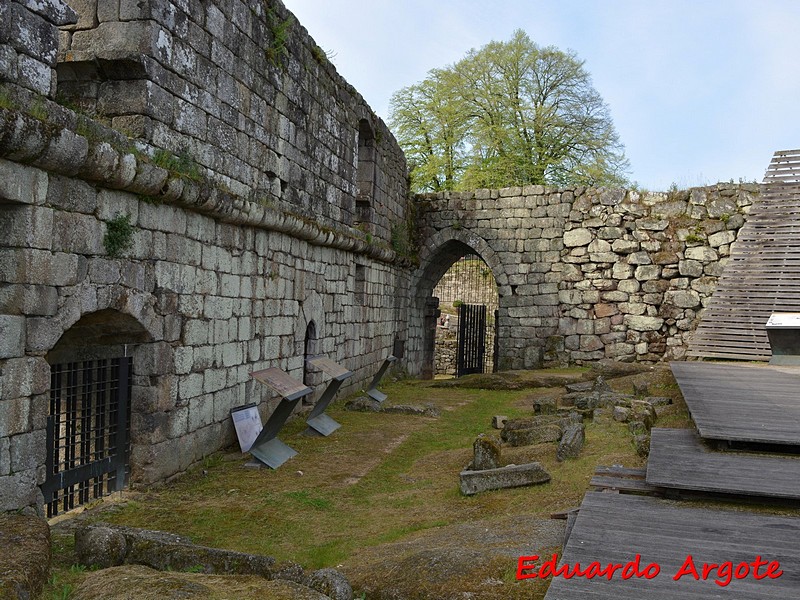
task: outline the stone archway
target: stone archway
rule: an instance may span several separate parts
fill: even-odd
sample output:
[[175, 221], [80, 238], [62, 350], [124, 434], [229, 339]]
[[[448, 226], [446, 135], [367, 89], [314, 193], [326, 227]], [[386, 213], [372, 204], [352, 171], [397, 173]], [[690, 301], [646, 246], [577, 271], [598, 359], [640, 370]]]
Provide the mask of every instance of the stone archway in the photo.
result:
[[295, 355], [304, 361], [298, 378], [315, 391], [304, 398], [304, 404], [315, 403], [321, 394], [321, 388], [317, 390], [323, 380], [323, 374], [317, 370], [310, 369], [305, 362], [309, 357], [330, 352], [330, 348], [323, 348], [323, 342], [326, 337], [326, 324], [324, 306], [321, 296], [316, 292], [312, 292], [306, 296], [301, 305], [300, 313], [295, 326]]
[[[426, 240], [420, 251], [420, 267], [413, 273], [411, 285], [411, 313], [409, 317], [409, 372], [430, 379], [433, 375], [436, 320], [438, 316], [438, 303], [432, 296], [435, 286], [454, 262], [468, 254], [476, 254], [484, 261], [491, 271], [498, 285], [499, 305], [499, 312], [501, 320], [508, 309], [505, 300], [511, 293], [506, 271], [500, 257], [484, 239], [473, 233], [453, 228], [449, 228], [440, 231]], [[503, 364], [504, 343], [501, 335], [498, 346], [499, 364]]]
[[[42, 487], [47, 513], [51, 517], [123, 488], [129, 480], [136, 477], [131, 450], [137, 444], [141, 444], [148, 434], [141, 430], [152, 420], [140, 413], [153, 389], [159, 385], [150, 378], [155, 361], [153, 337], [134, 316], [108, 308], [83, 315], [66, 330], [46, 355], [51, 373], [46, 422], [46, 476]], [[169, 358], [160, 353], [159, 359]]]

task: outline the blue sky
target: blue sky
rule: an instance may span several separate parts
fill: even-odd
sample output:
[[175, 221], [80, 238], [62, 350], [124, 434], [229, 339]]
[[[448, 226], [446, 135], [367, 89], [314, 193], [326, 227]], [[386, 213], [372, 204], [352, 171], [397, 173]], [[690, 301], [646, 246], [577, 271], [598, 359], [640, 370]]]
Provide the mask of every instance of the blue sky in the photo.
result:
[[522, 28], [537, 44], [573, 50], [582, 60], [608, 106], [631, 164], [631, 179], [647, 190], [667, 190], [673, 182], [681, 187], [741, 179], [761, 181], [774, 150], [800, 148], [800, 0], [502, 0], [283, 0], [322, 48], [333, 55], [332, 62], [381, 117], [388, 121], [389, 99], [394, 91], [422, 80], [430, 69], [457, 62], [470, 48], [478, 48], [492, 40], [508, 40], [515, 29]]

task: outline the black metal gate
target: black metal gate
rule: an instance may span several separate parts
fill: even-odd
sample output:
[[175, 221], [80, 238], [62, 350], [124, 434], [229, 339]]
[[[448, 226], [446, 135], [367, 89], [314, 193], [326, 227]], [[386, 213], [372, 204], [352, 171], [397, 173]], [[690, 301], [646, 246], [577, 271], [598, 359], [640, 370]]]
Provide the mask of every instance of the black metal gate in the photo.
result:
[[126, 482], [130, 437], [130, 402], [132, 357], [80, 361], [51, 365], [50, 415], [47, 420], [47, 436], [46, 481], [41, 487], [49, 517], [122, 489]]
[[486, 321], [487, 311], [485, 305], [462, 304], [458, 307], [459, 317], [456, 363], [456, 377], [474, 373], [483, 373], [486, 353]]

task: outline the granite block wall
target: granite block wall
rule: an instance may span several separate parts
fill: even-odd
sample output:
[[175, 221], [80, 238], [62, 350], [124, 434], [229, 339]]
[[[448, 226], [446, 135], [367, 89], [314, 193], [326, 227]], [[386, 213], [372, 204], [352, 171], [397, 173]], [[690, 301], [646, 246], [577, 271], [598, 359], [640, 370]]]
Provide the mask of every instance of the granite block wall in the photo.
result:
[[340, 393], [357, 391], [404, 341], [410, 259], [395, 250], [400, 235], [408, 236], [409, 204], [404, 156], [391, 135], [358, 94], [338, 74], [302, 28], [278, 2], [90, 1], [14, 1], [1, 4], [0, 61], [0, 511], [44, 504], [39, 486], [45, 481], [46, 422], [51, 411], [51, 365], [97, 357], [133, 356], [130, 477], [134, 484], [151, 484], [170, 478], [217, 449], [236, 442], [229, 409], [254, 401], [267, 419], [280, 397], [251, 378], [251, 371], [275, 366], [314, 386], [317, 397], [327, 378], [305, 368], [307, 354], [325, 354], [354, 372]]

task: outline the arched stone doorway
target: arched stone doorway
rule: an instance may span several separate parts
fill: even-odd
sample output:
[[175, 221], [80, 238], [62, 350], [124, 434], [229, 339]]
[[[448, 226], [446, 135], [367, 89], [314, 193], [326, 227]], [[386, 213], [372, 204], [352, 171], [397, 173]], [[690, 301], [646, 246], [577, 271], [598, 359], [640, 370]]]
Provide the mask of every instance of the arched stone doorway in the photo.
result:
[[504, 267], [498, 255], [485, 240], [473, 234], [457, 229], [450, 228], [439, 232], [427, 240], [420, 253], [420, 265], [412, 279], [412, 298], [409, 331], [409, 372], [424, 378], [433, 378], [435, 369], [436, 329], [440, 315], [438, 300], [433, 294], [434, 289], [451, 266], [464, 257], [472, 254], [478, 256], [490, 271], [497, 285], [499, 325], [497, 343], [497, 368], [503, 368], [504, 345], [502, 331], [502, 320], [507, 311], [507, 298], [511, 293]]
[[135, 443], [134, 406], [156, 385], [149, 377], [152, 367], [152, 338], [143, 325], [130, 315], [111, 309], [105, 309], [85, 315], [67, 329], [46, 356], [51, 373], [46, 429], [46, 478], [42, 488], [47, 515], [51, 517], [123, 488], [131, 475], [131, 444]]
[[488, 265], [476, 254], [467, 254], [453, 263], [434, 288], [433, 296], [439, 300], [438, 308], [440, 312], [436, 327], [435, 342], [434, 377], [456, 377], [469, 373], [496, 371], [495, 343], [497, 339], [496, 332], [498, 305], [497, 284]]

